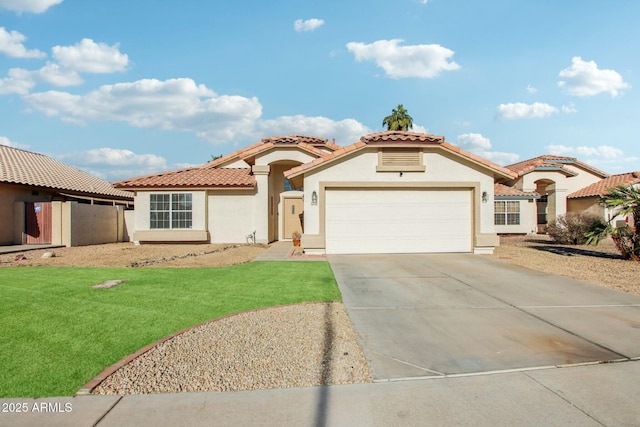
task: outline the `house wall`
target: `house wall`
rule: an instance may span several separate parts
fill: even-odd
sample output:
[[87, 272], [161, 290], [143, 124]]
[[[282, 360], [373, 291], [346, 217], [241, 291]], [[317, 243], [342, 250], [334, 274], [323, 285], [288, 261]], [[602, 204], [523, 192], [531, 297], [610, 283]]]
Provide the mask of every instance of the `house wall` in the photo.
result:
[[496, 233], [501, 234], [532, 234], [537, 232], [537, 211], [536, 204], [534, 199], [518, 200], [497, 198], [496, 201], [502, 201], [506, 200], [513, 201], [518, 201], [520, 205], [520, 225], [494, 225]]
[[[323, 205], [321, 187], [323, 183], [340, 182], [363, 182], [396, 185], [404, 183], [408, 186], [432, 183], [437, 187], [439, 183], [448, 185], [455, 182], [474, 185], [473, 191], [475, 200], [472, 204], [475, 214], [480, 216], [475, 222], [474, 229], [476, 246], [494, 246], [497, 241], [494, 224], [493, 207], [494, 178], [491, 173], [463, 159], [440, 150], [428, 150], [423, 153], [423, 160], [426, 170], [422, 172], [403, 172], [401, 177], [400, 172], [376, 172], [378, 161], [377, 148], [372, 147], [332, 163], [329, 167], [310, 172], [304, 179], [305, 241], [313, 246], [323, 244], [321, 234], [321, 209]], [[488, 203], [480, 203], [481, 192], [487, 192]], [[315, 190], [318, 196], [318, 205], [312, 205], [312, 194]]]
[[[180, 191], [164, 190], [159, 190], [155, 191], [137, 191], [134, 199], [135, 207], [135, 231], [133, 235], [134, 241], [155, 241], [159, 242], [186, 241], [209, 241], [207, 221], [207, 199], [205, 190]], [[150, 228], [150, 194], [185, 194], [187, 193], [192, 194], [192, 229], [186, 229], [160, 230]]]
[[247, 235], [256, 231], [256, 226], [254, 222], [256, 200], [254, 191], [209, 191], [208, 198], [208, 220], [211, 243], [247, 243]]
[[583, 199], [567, 199], [567, 212], [581, 212], [585, 213], [599, 216], [605, 219], [605, 209], [599, 203], [597, 198], [587, 198]]

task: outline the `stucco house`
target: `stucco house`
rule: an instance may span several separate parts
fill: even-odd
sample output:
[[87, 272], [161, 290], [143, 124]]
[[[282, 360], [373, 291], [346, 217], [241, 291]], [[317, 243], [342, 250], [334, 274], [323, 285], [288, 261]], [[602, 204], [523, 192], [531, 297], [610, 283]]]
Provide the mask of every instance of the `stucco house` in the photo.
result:
[[[574, 197], [582, 190], [592, 185], [596, 185], [609, 177], [609, 174], [572, 157], [549, 155], [543, 155], [535, 158], [525, 160], [504, 167], [516, 174], [515, 178], [503, 181], [496, 199], [496, 211], [503, 208], [499, 204], [507, 201], [505, 209], [520, 210], [519, 223], [512, 215], [512, 221], [500, 224], [496, 223], [497, 231], [502, 234], [544, 233], [547, 224], [559, 216], [571, 211], [583, 211], [589, 208], [585, 203], [577, 201], [582, 197]], [[520, 196], [509, 195], [509, 191], [520, 191]], [[587, 203], [597, 205], [597, 199], [594, 198]]]
[[7, 146], [0, 145], [0, 239], [0, 245], [27, 244], [45, 244], [73, 246], [124, 241], [128, 240], [125, 225], [124, 210], [133, 205], [133, 194], [114, 188], [110, 182], [98, 178], [44, 155]]
[[255, 144], [198, 167], [188, 168], [119, 181], [114, 186], [135, 193], [135, 217], [133, 239], [140, 242], [183, 241], [216, 242], [246, 242], [248, 237], [259, 243], [290, 239], [292, 231], [303, 231], [302, 243], [307, 253], [373, 253], [460, 252], [490, 253], [499, 242], [494, 221], [494, 183], [517, 179], [516, 173], [465, 151], [445, 141], [444, 137], [411, 132], [388, 131], [367, 135], [351, 146], [341, 147], [325, 139], [302, 135], [294, 135], [266, 138]]
[[[568, 211], [579, 211], [586, 212], [601, 216], [606, 220], [612, 219], [612, 212], [599, 204], [600, 197], [609, 194], [609, 188], [613, 188], [620, 185], [627, 186], [640, 186], [640, 171], [612, 175], [607, 178], [603, 179], [572, 193], [567, 196]], [[618, 218], [617, 220], [627, 223], [629, 222], [633, 223], [632, 218]]]

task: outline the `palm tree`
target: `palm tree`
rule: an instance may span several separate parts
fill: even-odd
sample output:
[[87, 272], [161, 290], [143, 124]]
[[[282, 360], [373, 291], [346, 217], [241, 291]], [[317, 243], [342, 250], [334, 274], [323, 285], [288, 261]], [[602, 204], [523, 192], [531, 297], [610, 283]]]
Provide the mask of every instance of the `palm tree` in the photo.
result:
[[392, 114], [384, 118], [382, 124], [387, 127], [387, 130], [394, 130], [407, 131], [413, 127], [413, 121], [412, 117], [408, 115], [407, 111], [401, 103], [396, 108], [392, 110]]
[[[586, 234], [588, 244], [592, 244], [596, 245], [603, 239], [610, 236], [624, 259], [631, 259], [636, 261], [640, 261], [640, 189], [631, 185], [628, 186], [620, 185], [614, 188], [608, 188], [609, 193], [601, 197], [599, 203], [603, 206], [612, 209], [611, 219], [606, 223], [601, 222], [595, 226], [590, 232]], [[633, 216], [633, 229], [627, 224], [617, 227], [612, 224], [613, 220], [620, 215], [629, 216]]]

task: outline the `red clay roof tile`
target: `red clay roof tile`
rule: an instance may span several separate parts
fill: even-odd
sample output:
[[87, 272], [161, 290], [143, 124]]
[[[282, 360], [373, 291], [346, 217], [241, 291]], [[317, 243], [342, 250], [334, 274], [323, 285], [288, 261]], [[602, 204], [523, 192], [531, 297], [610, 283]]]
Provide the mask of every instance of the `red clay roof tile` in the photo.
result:
[[526, 197], [537, 198], [541, 196], [538, 193], [534, 192], [524, 192], [518, 189], [502, 184], [496, 183], [494, 186], [494, 196], [503, 197]]
[[580, 161], [573, 157], [559, 156], [546, 154], [544, 155], [529, 159], [506, 166], [505, 167], [515, 172], [520, 176], [524, 175], [537, 169], [547, 167], [554, 166], [571, 174], [571, 172], [564, 168], [564, 164], [572, 164], [594, 173], [604, 178], [608, 177], [608, 174], [592, 166]]
[[177, 170], [119, 181], [114, 185], [119, 188], [129, 188], [133, 189], [144, 188], [183, 188], [202, 187], [225, 188], [251, 188], [255, 187], [256, 183], [249, 168], [201, 168], [197, 167]]
[[567, 198], [575, 199], [576, 198], [584, 198], [604, 196], [609, 193], [608, 189], [622, 185], [627, 186], [640, 183], [640, 171], [630, 172], [621, 174], [613, 175], [581, 189], [568, 195]]

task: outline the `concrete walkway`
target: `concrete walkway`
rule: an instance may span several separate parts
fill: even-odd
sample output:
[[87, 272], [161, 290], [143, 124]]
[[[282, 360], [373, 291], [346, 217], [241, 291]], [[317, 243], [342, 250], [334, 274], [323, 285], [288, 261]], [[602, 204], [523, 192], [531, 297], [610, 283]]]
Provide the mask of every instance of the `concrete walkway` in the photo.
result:
[[29, 251], [31, 250], [48, 249], [64, 247], [63, 245], [39, 245], [18, 245], [0, 246], [0, 255], [5, 254], [15, 253]]
[[[448, 426], [467, 425], [482, 426], [640, 426], [640, 380], [640, 361], [599, 365], [527, 371], [487, 375], [323, 387], [266, 390], [242, 392], [166, 394], [127, 396], [86, 396], [71, 398], [19, 399], [0, 399], [0, 426], [97, 426], [101, 427], [132, 426], [263, 426]], [[27, 412], [15, 413], [16, 407], [24, 408]]]

